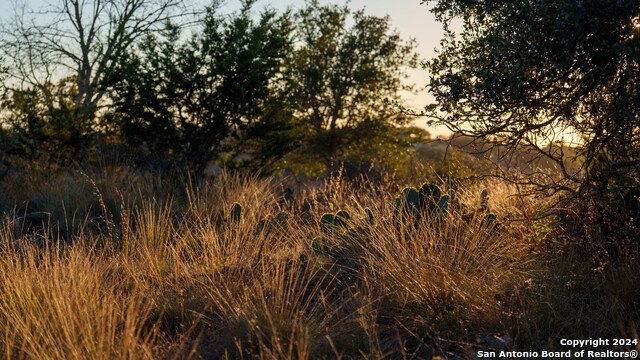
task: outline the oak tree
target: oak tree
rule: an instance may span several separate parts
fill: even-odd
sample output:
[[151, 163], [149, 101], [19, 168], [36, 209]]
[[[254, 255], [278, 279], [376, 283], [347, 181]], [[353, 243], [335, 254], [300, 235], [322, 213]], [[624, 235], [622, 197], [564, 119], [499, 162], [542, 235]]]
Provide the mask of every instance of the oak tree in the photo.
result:
[[430, 91], [437, 103], [427, 107], [432, 122], [444, 124], [457, 134], [468, 136], [487, 144], [508, 154], [520, 151], [531, 152], [554, 163], [561, 176], [554, 177], [545, 172], [534, 171], [523, 176], [509, 177], [513, 181], [533, 185], [532, 189], [564, 193], [567, 200], [585, 195], [606, 194], [630, 197], [627, 206], [635, 206], [634, 193], [640, 185], [640, 2], [633, 0], [608, 1], [600, 0], [569, 0], [555, 1], [533, 0], [497, 1], [491, 0], [464, 1], [428, 0], [431, 10], [443, 24], [446, 33], [437, 56], [426, 64], [431, 74]]
[[409, 120], [392, 106], [394, 101], [401, 101], [401, 90], [410, 90], [411, 86], [404, 84], [407, 68], [417, 66], [418, 57], [414, 50], [415, 42], [404, 41], [391, 26], [390, 18], [367, 15], [363, 10], [353, 12], [346, 6], [332, 5], [320, 6], [316, 0], [307, 2], [306, 7], [297, 13], [296, 36], [296, 47], [287, 68], [291, 102], [296, 115], [304, 126], [306, 139], [299, 152], [300, 158], [315, 159], [330, 171], [350, 157], [355, 157], [363, 161], [374, 161], [377, 152], [383, 153], [386, 146], [403, 148], [398, 139], [391, 136], [395, 127], [407, 124]]
[[[254, 1], [246, 1], [241, 11], [225, 18], [217, 13], [213, 6], [208, 9], [197, 32], [186, 41], [180, 41], [181, 32], [179, 27], [170, 25], [160, 34], [147, 37], [139, 47], [127, 51], [109, 73], [106, 81], [113, 104], [107, 118], [108, 123], [118, 128], [133, 147], [144, 145], [155, 154], [169, 154], [181, 164], [200, 171], [211, 161], [240, 155], [244, 150], [252, 153], [257, 166], [268, 166], [272, 160], [290, 149], [295, 140], [283, 128], [290, 127], [292, 116], [284, 101], [281, 68], [285, 58], [290, 51], [290, 23], [285, 14], [279, 15], [272, 11], [265, 11], [255, 20], [250, 12]], [[273, 141], [281, 145], [276, 149], [272, 146]]]

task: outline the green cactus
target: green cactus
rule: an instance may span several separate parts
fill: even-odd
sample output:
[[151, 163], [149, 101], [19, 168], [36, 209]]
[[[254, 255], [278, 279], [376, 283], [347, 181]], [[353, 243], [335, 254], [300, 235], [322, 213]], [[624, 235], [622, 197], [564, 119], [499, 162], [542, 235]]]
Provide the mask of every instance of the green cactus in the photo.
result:
[[335, 215], [331, 213], [326, 213], [322, 215], [320, 219], [319, 224], [321, 231], [327, 234], [331, 233], [333, 229], [335, 221]]
[[239, 203], [235, 202], [236, 203], [233, 203], [230, 209], [229, 217], [231, 221], [235, 222], [239, 222], [241, 218], [242, 211], [242, 207]]
[[316, 237], [312, 240], [311, 246], [314, 252], [319, 255], [328, 255], [330, 250], [326, 242], [326, 239], [320, 236]]
[[411, 205], [412, 207], [417, 208], [419, 207], [419, 202], [420, 198], [419, 194], [417, 190], [413, 188], [405, 188], [403, 191], [403, 197], [407, 204]]
[[443, 195], [438, 202], [437, 206], [439, 211], [438, 218], [440, 220], [444, 219], [447, 215], [450, 201], [450, 196], [448, 195]]
[[398, 197], [394, 198], [394, 214], [398, 213], [400, 209], [401, 205], [401, 200], [399, 195]]
[[350, 220], [350, 216], [346, 211], [342, 210], [338, 211], [335, 215], [338, 219], [339, 218], [346, 222], [346, 221]]
[[396, 211], [400, 211], [404, 213], [415, 213], [419, 209], [420, 205], [420, 196], [417, 190], [413, 188], [405, 188], [401, 193], [398, 198], [395, 199]]
[[496, 215], [491, 213], [489, 213], [484, 216], [481, 222], [481, 227], [486, 228], [490, 227], [495, 223], [496, 219]]
[[[345, 260], [345, 254], [342, 248], [336, 244], [333, 248], [327, 244], [335, 240], [339, 240], [338, 244], [345, 244], [347, 248], [351, 245], [365, 244], [363, 239], [367, 233], [366, 229], [360, 226], [356, 227], [349, 226], [348, 221], [352, 218], [346, 210], [341, 210], [334, 213], [327, 213], [323, 214], [319, 221], [319, 225], [323, 235], [316, 237], [312, 240], [311, 247], [316, 254], [323, 255], [329, 255], [333, 260], [337, 262]], [[373, 224], [373, 215], [368, 207], [365, 211], [369, 217], [370, 222]]]
[[480, 203], [481, 211], [488, 211], [488, 193], [486, 189], [484, 189], [481, 193], [480, 197], [481, 201]]
[[350, 217], [346, 211], [340, 211], [336, 214], [328, 213], [323, 214], [319, 221], [319, 225], [322, 232], [329, 236], [333, 236], [337, 235], [340, 231], [345, 229], [348, 227], [347, 222], [350, 218]]
[[372, 212], [369, 208], [365, 208], [365, 213], [367, 216], [367, 221], [368, 221], [370, 225], [374, 225], [375, 220]]
[[424, 184], [420, 189], [420, 193], [425, 201], [429, 201], [431, 203], [435, 203], [437, 199], [440, 199], [442, 193], [440, 188], [435, 184], [431, 183], [427, 184]]

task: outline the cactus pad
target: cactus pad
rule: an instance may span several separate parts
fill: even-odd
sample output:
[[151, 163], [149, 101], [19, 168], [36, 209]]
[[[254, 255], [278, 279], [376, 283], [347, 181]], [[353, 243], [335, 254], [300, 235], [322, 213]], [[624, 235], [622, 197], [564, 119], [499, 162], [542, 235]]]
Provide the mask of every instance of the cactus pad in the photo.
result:
[[236, 222], [240, 221], [241, 216], [242, 212], [242, 207], [239, 203], [235, 202], [236, 203], [233, 203], [230, 209], [230, 212], [229, 217], [232, 221]]

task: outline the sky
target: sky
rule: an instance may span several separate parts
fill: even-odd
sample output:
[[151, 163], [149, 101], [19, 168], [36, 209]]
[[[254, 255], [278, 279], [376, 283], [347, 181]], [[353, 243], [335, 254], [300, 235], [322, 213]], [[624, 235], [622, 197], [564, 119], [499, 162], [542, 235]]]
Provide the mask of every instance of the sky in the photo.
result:
[[[441, 25], [429, 11], [425, 4], [421, 4], [421, 0], [351, 0], [348, 4], [353, 10], [364, 9], [367, 14], [378, 16], [389, 15], [393, 26], [404, 40], [415, 39], [417, 43], [417, 52], [423, 60], [433, 57], [436, 49], [443, 34]], [[427, 93], [425, 88], [428, 82], [428, 74], [425, 70], [419, 68], [414, 70], [408, 69], [409, 83], [415, 84], [419, 91], [418, 95], [408, 94], [403, 94], [408, 106], [418, 111], [433, 100]], [[296, 9], [304, 6], [305, 0], [258, 0], [255, 7], [261, 9], [267, 6], [276, 9], [283, 10], [289, 7]], [[11, 13], [16, 0], [0, 0], [0, 20], [6, 20]], [[240, 7], [240, 0], [225, 0], [220, 12], [232, 12]], [[31, 8], [37, 9], [52, 3], [56, 3], [59, 0], [25, 0]], [[197, 7], [208, 4], [208, 0], [185, 0]], [[444, 135], [449, 132], [444, 129], [427, 128], [434, 135]], [[413, 122], [418, 126], [425, 127], [426, 119], [418, 119]], [[335, 3], [344, 4], [344, 2], [327, 0], [320, 0], [321, 4]]]

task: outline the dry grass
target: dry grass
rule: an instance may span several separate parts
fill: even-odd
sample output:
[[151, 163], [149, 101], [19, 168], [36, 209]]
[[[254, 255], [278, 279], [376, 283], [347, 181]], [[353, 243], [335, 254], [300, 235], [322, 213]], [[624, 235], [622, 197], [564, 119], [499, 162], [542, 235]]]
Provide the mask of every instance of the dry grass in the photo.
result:
[[125, 277], [121, 276], [113, 259], [105, 258], [78, 246], [64, 250], [52, 246], [39, 249], [23, 239], [12, 242], [5, 236], [2, 240], [3, 250], [0, 266], [0, 287], [2, 291], [0, 298], [0, 334], [1, 340], [0, 351], [4, 358], [70, 359], [153, 358], [154, 324], [146, 324], [151, 308], [141, 294], [133, 290]]
[[[479, 346], [477, 337], [507, 334], [515, 339], [514, 349], [553, 348], [561, 337], [634, 336], [640, 300], [640, 282], [637, 249], [626, 249], [623, 257], [598, 270], [567, 249], [560, 252], [541, 250], [530, 222], [511, 222], [487, 229], [472, 212], [479, 206], [479, 191], [486, 186], [491, 194], [490, 207], [500, 218], [542, 207], [542, 203], [508, 196], [516, 190], [498, 182], [468, 185], [458, 191], [460, 201], [468, 207], [455, 210], [444, 223], [425, 218], [415, 224], [395, 220], [392, 215], [396, 184], [355, 184], [336, 179], [296, 189], [294, 202], [282, 202], [282, 181], [227, 174], [195, 184], [188, 179], [170, 181], [125, 168], [82, 174], [66, 174], [32, 184], [0, 200], [6, 209], [0, 235], [0, 355], [6, 359], [195, 358], [225, 358], [303, 359], [312, 358], [428, 358], [432, 355], [468, 351]], [[327, 239], [335, 255], [317, 255], [310, 248], [311, 239], [321, 234], [316, 221], [324, 213], [343, 209], [351, 213], [351, 234]], [[19, 218], [31, 212], [46, 212], [49, 221], [43, 228], [25, 228]], [[240, 221], [229, 220], [228, 211], [234, 201], [245, 206]], [[376, 218], [373, 225], [368, 223], [363, 209], [371, 208]], [[4, 179], [5, 189], [18, 189], [14, 179]]]

